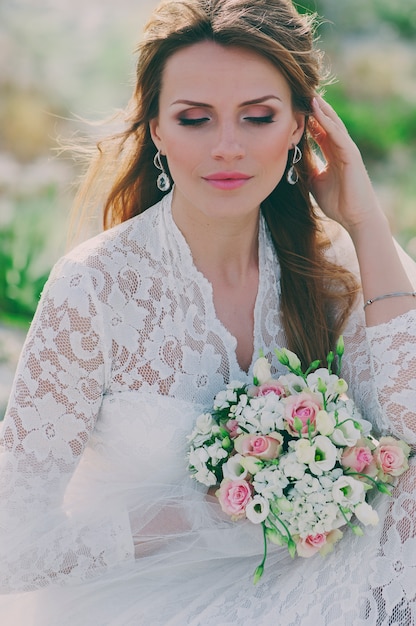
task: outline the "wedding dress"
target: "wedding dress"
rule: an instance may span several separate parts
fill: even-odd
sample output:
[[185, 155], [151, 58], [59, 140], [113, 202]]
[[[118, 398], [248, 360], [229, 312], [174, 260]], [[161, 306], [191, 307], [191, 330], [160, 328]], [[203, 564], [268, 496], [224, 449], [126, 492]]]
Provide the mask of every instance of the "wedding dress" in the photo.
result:
[[[0, 440], [0, 623], [12, 626], [89, 626], [244, 625], [412, 625], [416, 614], [416, 464], [400, 479], [393, 498], [381, 497], [376, 504], [381, 520], [377, 527], [366, 528], [364, 538], [347, 531], [329, 556], [291, 559], [284, 548], [270, 547], [263, 579], [254, 587], [251, 577], [263, 554], [262, 529], [247, 522], [232, 522], [187, 472], [187, 438], [199, 413], [211, 407], [214, 395], [230, 380], [252, 381], [252, 368], [242, 372], [236, 358], [236, 341], [216, 317], [210, 284], [195, 267], [189, 247], [172, 219], [170, 193], [155, 207], [81, 245], [57, 263], [46, 286], [22, 354]], [[374, 328], [365, 328], [362, 303], [358, 303], [343, 334], [346, 348], [343, 370], [351, 395], [378, 432], [388, 432], [416, 445], [416, 315], [414, 311]], [[272, 353], [275, 346], [286, 346], [279, 315], [279, 267], [267, 228], [261, 217], [259, 233], [259, 288], [255, 307], [254, 362], [261, 348], [273, 363], [273, 373], [284, 373]], [[342, 234], [329, 254], [356, 272], [357, 265], [348, 236]], [[416, 284], [416, 268], [402, 253], [412, 281]]]

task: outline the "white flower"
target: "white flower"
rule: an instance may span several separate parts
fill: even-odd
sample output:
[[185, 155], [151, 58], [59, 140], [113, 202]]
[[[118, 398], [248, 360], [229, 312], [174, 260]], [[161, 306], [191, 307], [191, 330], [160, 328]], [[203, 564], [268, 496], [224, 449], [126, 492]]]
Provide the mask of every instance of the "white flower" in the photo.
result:
[[259, 418], [262, 434], [268, 434], [273, 431], [278, 430], [283, 430], [284, 426], [284, 415], [285, 409], [283, 404], [277, 395], [273, 394], [269, 394], [262, 397], [264, 404], [263, 408], [261, 411]]
[[207, 486], [215, 485], [217, 481], [215, 476], [213, 472], [209, 471], [206, 464], [209, 459], [208, 451], [204, 448], [196, 448], [198, 449], [191, 448], [189, 455], [189, 466], [193, 467], [195, 471], [193, 477], [199, 482]]
[[301, 367], [301, 363], [297, 355], [291, 351], [286, 348], [285, 348], [275, 350], [276, 354], [279, 360], [283, 365], [287, 365], [295, 370]]
[[269, 501], [265, 498], [259, 495], [255, 495], [252, 499], [246, 506], [245, 512], [247, 519], [253, 523], [258, 524], [264, 521], [267, 517], [269, 515], [270, 509]]
[[306, 467], [304, 464], [297, 462], [296, 456], [289, 454], [281, 459], [280, 466], [285, 476], [298, 480], [302, 479], [305, 473]]
[[316, 418], [316, 427], [318, 431], [321, 435], [327, 436], [332, 434], [336, 425], [336, 421], [333, 414], [329, 414], [328, 412], [322, 410], [317, 413]]
[[337, 375], [329, 373], [328, 369], [324, 368], [318, 368], [307, 376], [307, 384], [310, 389], [314, 391], [318, 391], [318, 386], [320, 387], [323, 385], [327, 390], [330, 385], [335, 384], [339, 379]]
[[216, 476], [210, 471], [205, 467], [206, 468], [202, 468], [194, 474], [194, 478], [199, 482], [209, 487], [215, 485], [217, 482]]
[[354, 420], [346, 416], [345, 417], [343, 413], [339, 415], [338, 419], [340, 423], [334, 430], [331, 436], [332, 441], [336, 444], [340, 446], [344, 446], [353, 447], [362, 436], [362, 432], [355, 425]]
[[271, 368], [269, 363], [265, 357], [261, 357], [257, 359], [253, 367], [253, 375], [257, 380], [259, 386], [267, 382], [271, 379]]
[[365, 488], [363, 483], [349, 476], [342, 476], [333, 483], [332, 492], [333, 498], [335, 502], [343, 506], [357, 505], [358, 504], [364, 502], [365, 496]]
[[220, 440], [216, 440], [214, 443], [209, 446], [206, 446], [206, 450], [208, 454], [211, 459], [212, 465], [217, 465], [221, 459], [227, 458], [228, 454], [222, 447]]
[[298, 439], [295, 444], [296, 459], [301, 463], [309, 464], [314, 461], [315, 457], [315, 446], [310, 444], [309, 440], [305, 439]]
[[324, 472], [331, 470], [334, 466], [337, 460], [338, 451], [336, 447], [326, 436], [319, 435], [314, 438], [315, 453], [315, 457], [313, 461], [309, 463], [310, 470], [316, 475], [320, 475]]
[[286, 387], [291, 395], [295, 395], [301, 392], [307, 388], [307, 384], [303, 378], [292, 373], [281, 376], [278, 381], [285, 387]]
[[275, 467], [263, 469], [257, 472], [253, 480], [253, 486], [256, 492], [260, 494], [277, 496], [275, 497], [279, 498], [283, 497], [283, 490], [288, 484], [288, 480], [281, 472], [278, 467], [274, 466]]
[[345, 393], [348, 389], [348, 385], [346, 381], [344, 379], [340, 378], [340, 379], [332, 381], [330, 383], [327, 388], [327, 391], [328, 395], [333, 396], [341, 395]]
[[207, 450], [204, 448], [191, 448], [189, 454], [189, 458], [188, 456], [190, 466], [195, 468], [197, 471], [205, 467], [209, 457]]
[[212, 427], [215, 423], [210, 413], [206, 413], [199, 415], [197, 419], [195, 424], [195, 428], [199, 433], [203, 434], [207, 434], [211, 432]]
[[379, 517], [377, 512], [366, 502], [361, 502], [354, 508], [354, 512], [359, 521], [366, 525], [373, 525], [373, 526], [377, 525], [379, 521]]
[[259, 471], [262, 464], [256, 457], [252, 456], [248, 456], [246, 457], [242, 456], [241, 464], [242, 466], [249, 474], [254, 475]]
[[222, 469], [224, 478], [237, 479], [245, 479], [249, 471], [243, 465], [245, 458], [240, 454], [235, 454], [229, 458], [225, 464], [223, 464]]

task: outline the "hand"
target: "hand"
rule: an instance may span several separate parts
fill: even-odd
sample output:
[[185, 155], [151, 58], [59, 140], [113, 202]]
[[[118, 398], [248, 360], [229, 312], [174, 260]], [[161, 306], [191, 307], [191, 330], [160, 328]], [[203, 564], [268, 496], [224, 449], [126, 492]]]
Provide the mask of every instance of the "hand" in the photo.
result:
[[311, 190], [318, 204], [327, 216], [342, 224], [353, 237], [357, 230], [367, 227], [372, 227], [376, 222], [386, 219], [380, 207], [360, 153], [342, 121], [330, 105], [318, 95], [312, 102], [313, 115], [309, 122], [309, 129], [312, 136], [320, 148], [326, 161], [324, 169], [316, 169], [311, 180]]

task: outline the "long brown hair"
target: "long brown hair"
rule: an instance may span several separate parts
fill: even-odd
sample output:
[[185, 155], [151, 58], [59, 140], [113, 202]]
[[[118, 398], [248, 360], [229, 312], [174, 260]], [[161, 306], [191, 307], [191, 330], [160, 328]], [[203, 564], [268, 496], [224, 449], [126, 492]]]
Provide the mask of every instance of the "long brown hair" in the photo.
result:
[[[108, 228], [141, 213], [160, 200], [164, 194], [155, 185], [156, 172], [153, 162], [155, 148], [149, 132], [149, 121], [157, 117], [163, 72], [167, 59], [178, 50], [204, 40], [210, 40], [224, 46], [235, 46], [247, 48], [268, 59], [282, 72], [291, 89], [293, 110], [304, 113], [307, 123], [311, 101], [321, 81], [321, 54], [314, 46], [314, 16], [298, 14], [290, 0], [164, 0], [154, 12], [146, 27], [143, 40], [139, 47], [135, 89], [126, 113], [126, 130], [98, 144], [99, 153], [88, 174], [79, 195], [79, 202], [97, 201], [97, 191], [104, 193], [104, 227]], [[306, 124], [305, 133], [298, 144], [304, 156], [297, 167], [300, 182], [291, 186], [284, 176], [271, 194], [262, 204], [262, 211], [271, 232], [281, 267], [281, 311], [288, 347], [297, 353], [305, 364], [316, 358], [324, 359], [338, 337], [352, 307], [358, 287], [352, 273], [326, 260], [325, 252], [326, 242], [311, 200], [309, 184], [314, 159]], [[291, 150], [287, 161], [289, 168], [292, 156]]]

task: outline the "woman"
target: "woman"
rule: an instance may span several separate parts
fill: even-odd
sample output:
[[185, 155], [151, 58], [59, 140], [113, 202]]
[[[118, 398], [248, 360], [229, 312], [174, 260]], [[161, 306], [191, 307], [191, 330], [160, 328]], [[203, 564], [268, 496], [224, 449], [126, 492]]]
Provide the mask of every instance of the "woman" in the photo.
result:
[[[79, 199], [94, 203], [105, 185], [104, 213], [107, 231], [77, 248], [57, 264], [46, 287], [22, 355], [2, 432], [0, 566], [3, 621], [16, 625], [279, 624], [411, 624], [415, 614], [414, 568], [416, 564], [414, 466], [400, 479], [392, 503], [383, 501], [377, 509], [384, 521], [360, 538], [349, 532], [326, 559], [291, 559], [282, 548], [271, 549], [265, 574], [255, 588], [251, 576], [264, 547], [257, 527], [224, 519], [215, 500], [187, 476], [186, 439], [198, 414], [211, 405], [213, 397], [231, 378], [251, 382], [253, 362], [262, 348], [278, 372], [281, 367], [273, 358], [274, 346], [287, 346], [302, 356], [303, 363], [324, 357], [342, 331], [346, 347], [344, 371], [354, 399], [378, 432], [390, 432], [414, 445], [416, 438], [414, 370], [416, 273], [414, 265], [395, 246], [358, 151], [337, 115], [317, 94], [320, 77], [319, 54], [313, 49], [310, 19], [298, 15], [288, 0], [168, 0], [153, 14], [140, 49], [136, 85], [123, 135], [103, 143]], [[319, 167], [311, 149], [312, 139], [319, 145], [327, 164]]]

